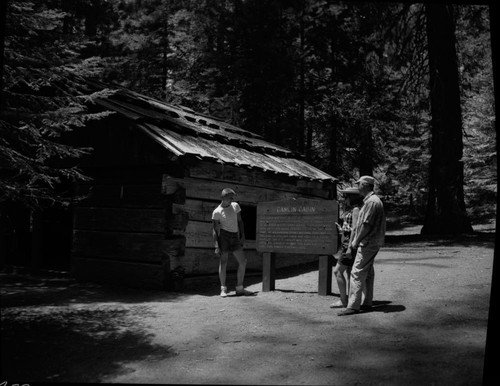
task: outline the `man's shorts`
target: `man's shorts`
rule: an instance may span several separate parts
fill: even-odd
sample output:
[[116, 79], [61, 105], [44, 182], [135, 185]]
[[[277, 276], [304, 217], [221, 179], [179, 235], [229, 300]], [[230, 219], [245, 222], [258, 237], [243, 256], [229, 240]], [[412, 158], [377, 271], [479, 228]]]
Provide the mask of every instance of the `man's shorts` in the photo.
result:
[[233, 252], [239, 250], [243, 248], [240, 241], [238, 232], [229, 232], [222, 229], [220, 230], [219, 245], [221, 252]]

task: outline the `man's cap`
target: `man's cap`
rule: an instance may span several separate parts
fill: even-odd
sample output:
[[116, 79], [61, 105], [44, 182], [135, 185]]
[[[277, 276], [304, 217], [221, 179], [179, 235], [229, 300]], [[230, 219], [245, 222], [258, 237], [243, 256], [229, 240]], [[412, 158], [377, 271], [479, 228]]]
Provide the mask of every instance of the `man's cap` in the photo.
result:
[[360, 177], [356, 182], [357, 183], [363, 182], [371, 185], [375, 185], [375, 181], [376, 181], [374, 177], [365, 175], [365, 176]]
[[354, 187], [348, 187], [348, 188], [341, 190], [340, 189], [340, 193], [342, 193], [346, 195], [349, 194], [356, 195], [360, 195], [359, 189]]
[[224, 188], [226, 189], [223, 189], [221, 193], [221, 197], [224, 197], [228, 195], [236, 195], [236, 192], [232, 189], [228, 188]]

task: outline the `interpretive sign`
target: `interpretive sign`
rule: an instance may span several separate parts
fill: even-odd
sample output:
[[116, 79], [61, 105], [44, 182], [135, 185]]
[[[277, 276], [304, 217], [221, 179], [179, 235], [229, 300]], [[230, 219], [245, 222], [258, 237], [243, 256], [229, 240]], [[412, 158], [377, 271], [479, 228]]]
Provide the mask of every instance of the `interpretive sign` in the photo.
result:
[[257, 224], [256, 249], [261, 252], [297, 253], [331, 255], [337, 253], [337, 235], [336, 222], [338, 222], [338, 202], [334, 200], [315, 200], [303, 198], [259, 203], [257, 207]]

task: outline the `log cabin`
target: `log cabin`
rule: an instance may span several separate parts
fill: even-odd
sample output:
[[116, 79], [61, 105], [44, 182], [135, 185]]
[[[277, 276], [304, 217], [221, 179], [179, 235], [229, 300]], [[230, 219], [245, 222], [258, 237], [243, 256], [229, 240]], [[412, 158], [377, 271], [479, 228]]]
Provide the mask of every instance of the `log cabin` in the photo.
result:
[[[255, 249], [256, 207], [259, 202], [293, 198], [305, 198], [331, 200], [336, 198], [336, 178], [310, 165], [299, 155], [286, 148], [270, 143], [258, 135], [185, 107], [166, 103], [123, 88], [119, 88], [95, 100], [94, 109], [110, 112], [107, 117], [89, 124], [76, 132], [77, 144], [94, 148], [91, 155], [82, 161], [81, 169], [93, 179], [78, 186], [77, 193], [85, 197], [73, 210], [72, 272], [78, 279], [102, 282], [115, 282], [130, 286], [167, 290], [184, 277], [216, 274], [218, 270], [218, 258], [214, 253], [211, 216], [213, 210], [220, 202], [220, 193], [223, 188], [230, 187], [237, 192], [236, 201], [241, 205], [246, 235], [247, 271], [262, 271], [262, 257]], [[288, 254], [282, 258], [277, 256], [276, 268], [311, 262], [318, 256]], [[228, 272], [236, 269], [236, 262], [230, 257]]]

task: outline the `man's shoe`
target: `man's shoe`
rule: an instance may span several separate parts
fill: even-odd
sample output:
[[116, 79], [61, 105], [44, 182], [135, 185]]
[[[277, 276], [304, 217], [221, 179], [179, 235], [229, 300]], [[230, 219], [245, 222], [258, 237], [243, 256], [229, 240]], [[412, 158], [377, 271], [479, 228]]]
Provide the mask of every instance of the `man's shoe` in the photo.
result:
[[337, 301], [331, 304], [330, 307], [331, 308], [342, 308], [347, 306], [343, 304], [341, 300], [337, 300]]
[[220, 296], [224, 298], [228, 296], [227, 290], [228, 289], [224, 287], [220, 289], [222, 290], [221, 291]]
[[361, 311], [349, 308], [346, 308], [346, 309], [338, 313], [338, 316], [345, 316], [357, 314]]
[[236, 296], [250, 296], [254, 295], [254, 293], [246, 290], [244, 289], [239, 289], [235, 291]]

